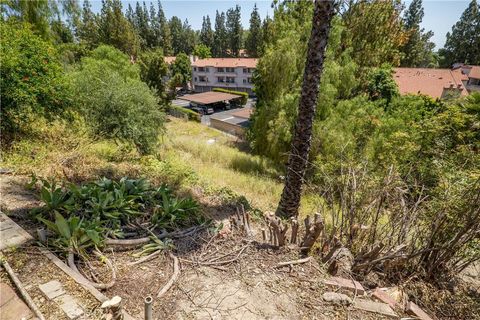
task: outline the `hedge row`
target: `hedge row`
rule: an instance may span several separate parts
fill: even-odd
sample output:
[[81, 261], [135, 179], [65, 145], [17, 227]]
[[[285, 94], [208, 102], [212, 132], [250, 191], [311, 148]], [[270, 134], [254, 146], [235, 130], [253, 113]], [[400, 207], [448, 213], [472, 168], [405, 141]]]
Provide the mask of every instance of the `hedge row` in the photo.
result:
[[173, 105], [171, 105], [170, 108], [170, 112], [173, 116], [177, 116], [178, 118], [178, 114], [185, 115], [187, 116], [188, 120], [192, 120], [197, 122], [201, 122], [201, 116], [196, 112], [187, 108], [182, 107]]
[[212, 91], [227, 93], [231, 94], [240, 95], [241, 97], [241, 102], [240, 100], [241, 105], [245, 105], [247, 103], [248, 97], [248, 93], [244, 92], [231, 90], [220, 88], [213, 88]]

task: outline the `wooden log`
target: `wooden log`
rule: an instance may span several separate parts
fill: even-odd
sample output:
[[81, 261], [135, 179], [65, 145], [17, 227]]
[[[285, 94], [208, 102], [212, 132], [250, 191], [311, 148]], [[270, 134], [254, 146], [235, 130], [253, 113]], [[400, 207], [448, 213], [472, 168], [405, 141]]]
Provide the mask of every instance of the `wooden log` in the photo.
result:
[[298, 221], [294, 218], [293, 217], [291, 221], [292, 227], [291, 240], [289, 241], [293, 244], [296, 244], [297, 240], [298, 228]]
[[173, 260], [173, 266], [174, 270], [172, 275], [170, 279], [164, 287], [160, 289], [157, 295], [157, 298], [159, 298], [166, 294], [166, 293], [171, 287], [177, 279], [180, 274], [179, 261], [177, 257], [171, 253], [169, 253], [169, 255]]
[[324, 229], [324, 223], [319, 213], [315, 214], [314, 222], [312, 225], [308, 216], [305, 220], [305, 225], [309, 227], [306, 229], [306, 233], [301, 246], [303, 248], [301, 252], [307, 253], [311, 248]]

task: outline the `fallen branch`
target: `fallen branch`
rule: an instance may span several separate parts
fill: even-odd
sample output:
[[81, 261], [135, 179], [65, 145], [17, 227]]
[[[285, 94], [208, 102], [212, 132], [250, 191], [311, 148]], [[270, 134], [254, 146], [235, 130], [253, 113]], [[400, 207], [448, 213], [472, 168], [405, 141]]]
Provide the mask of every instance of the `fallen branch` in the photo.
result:
[[157, 297], [158, 298], [162, 297], [171, 287], [177, 279], [180, 273], [179, 262], [178, 258], [170, 252], [169, 255], [173, 260], [173, 266], [174, 270], [172, 275], [170, 279], [164, 287], [158, 292]]
[[163, 251], [159, 249], [151, 254], [141, 258], [138, 260], [134, 262], [129, 263], [128, 265], [131, 266], [137, 265], [150, 260], [159, 255], [159, 254]]
[[311, 260], [313, 258], [310, 256], [302, 259], [301, 259], [289, 261], [278, 263], [275, 267], [275, 268], [279, 268], [287, 266], [289, 266], [306, 263], [307, 262]]
[[95, 288], [100, 289], [107, 289], [112, 288], [116, 281], [116, 273], [114, 268], [113, 265], [110, 260], [101, 254], [100, 252], [94, 251], [94, 252], [96, 256], [105, 258], [105, 262], [112, 272], [112, 280], [108, 283], [97, 283], [92, 281], [88, 279], [80, 272], [75, 263], [74, 259], [74, 255], [73, 253], [69, 253], [67, 257], [67, 262], [70, 268], [75, 272], [81, 276], [87, 281]]
[[[143, 238], [131, 239], [106, 239], [105, 245], [109, 246], [130, 247], [134, 247], [138, 246], [143, 245], [151, 241], [151, 237], [141, 237]], [[179, 231], [170, 232], [163, 231], [159, 234], [154, 234], [159, 240], [166, 238], [180, 238], [188, 236], [199, 230], [203, 228], [203, 224], [199, 226], [195, 226]]]
[[11, 268], [7, 261], [2, 258], [1, 257], [0, 262], [0, 263], [5, 269], [15, 285], [15, 286], [28, 306], [34, 313], [39, 320], [45, 320], [45, 318], [41, 312], [35, 304], [30, 296], [23, 286], [22, 284], [14, 272]]

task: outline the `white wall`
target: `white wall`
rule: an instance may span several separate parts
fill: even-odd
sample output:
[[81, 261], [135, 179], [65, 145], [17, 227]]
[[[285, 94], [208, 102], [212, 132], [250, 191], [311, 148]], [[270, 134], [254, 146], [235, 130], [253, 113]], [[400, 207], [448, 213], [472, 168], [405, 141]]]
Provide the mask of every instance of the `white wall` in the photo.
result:
[[[253, 83], [248, 83], [248, 78], [252, 78], [254, 69], [250, 68], [250, 73], [243, 73], [243, 67], [238, 67], [234, 69], [234, 72], [218, 72], [216, 67], [204, 67], [209, 69], [206, 71], [200, 71], [199, 67], [192, 67], [192, 81], [195, 89], [198, 87], [219, 87], [228, 88], [233, 90], [238, 89], [250, 90], [250, 92], [253, 87]], [[226, 83], [226, 77], [234, 77], [234, 83]], [[219, 82], [217, 77], [223, 77], [225, 82]], [[199, 78], [203, 76], [207, 81], [202, 83]]]

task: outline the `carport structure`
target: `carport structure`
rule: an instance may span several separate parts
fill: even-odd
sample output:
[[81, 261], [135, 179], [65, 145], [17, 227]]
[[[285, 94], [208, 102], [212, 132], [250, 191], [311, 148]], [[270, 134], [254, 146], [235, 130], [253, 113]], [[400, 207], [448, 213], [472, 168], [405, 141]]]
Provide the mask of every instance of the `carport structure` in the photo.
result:
[[179, 99], [189, 101], [199, 105], [212, 105], [218, 103], [220, 103], [237, 99], [242, 98], [242, 96], [228, 93], [209, 91], [211, 92], [206, 92], [194, 94], [188, 94], [177, 98]]

